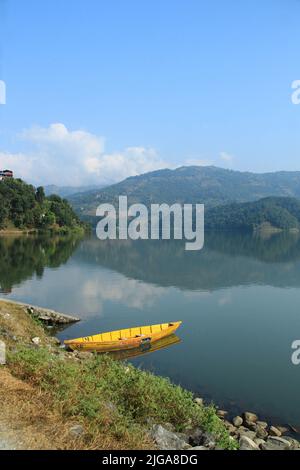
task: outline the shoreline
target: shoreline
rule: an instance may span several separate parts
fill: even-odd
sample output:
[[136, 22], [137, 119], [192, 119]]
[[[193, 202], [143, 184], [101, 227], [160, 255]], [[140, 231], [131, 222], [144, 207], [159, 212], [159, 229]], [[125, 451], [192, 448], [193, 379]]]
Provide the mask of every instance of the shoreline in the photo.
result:
[[9, 229], [5, 230], [0, 230], [0, 236], [18, 235], [20, 236], [25, 235], [34, 234], [38, 233], [38, 230], [36, 229], [21, 230], [15, 229]]
[[[70, 352], [61, 347], [60, 341], [50, 335], [46, 327], [47, 323], [33, 315], [28, 304], [2, 300], [0, 304], [0, 340], [6, 344], [6, 361], [0, 368], [0, 377], [3, 372], [19, 382], [18, 389], [22, 386], [31, 388], [32, 392], [43, 404], [36, 409], [36, 398], [25, 399], [27, 404], [37, 416], [35, 428], [43, 432], [43, 420], [40, 422], [39, 413], [41, 408], [56, 416], [57, 426], [69, 426], [73, 438], [72, 445], [68, 438], [60, 448], [71, 449], [146, 449], [177, 450], [192, 449], [196, 447], [190, 436], [197, 431], [203, 442], [208, 442], [210, 446], [226, 449], [235, 449], [239, 444], [231, 437], [211, 406], [200, 406], [195, 403], [193, 395], [180, 387], [172, 384], [169, 380], [138, 369], [126, 362], [115, 360], [104, 354], [98, 355], [87, 352]], [[18, 396], [12, 401], [12, 392], [0, 388], [0, 400], [3, 396], [5, 410], [17, 415], [14, 419], [18, 430], [23, 424], [25, 413], [17, 414], [25, 398], [19, 404], [15, 402], [23, 397]], [[29, 420], [33, 413], [31, 409]]]
[[3, 303], [20, 306], [25, 311], [36, 319], [40, 321], [46, 325], [66, 325], [76, 323], [81, 321], [79, 317], [62, 313], [43, 307], [38, 307], [30, 304], [12, 300], [0, 297], [0, 307], [2, 302]]
[[37, 235], [41, 235], [47, 233], [57, 235], [80, 234], [84, 235], [89, 233], [90, 229], [82, 226], [71, 227], [63, 226], [61, 227], [50, 227], [46, 229], [37, 228], [25, 229], [19, 229], [15, 228], [7, 229], [0, 230], [0, 236], [4, 237], [7, 236], [16, 236]]
[[[5, 342], [7, 350], [7, 364], [0, 366], [0, 375], [3, 370], [26, 386], [30, 385], [47, 404], [47, 410], [52, 413], [62, 413], [58, 420], [60, 424], [71, 418], [76, 420], [78, 435], [77, 449], [85, 449], [86, 433], [100, 445], [99, 432], [104, 433], [114, 444], [108, 444], [114, 448], [141, 448], [167, 450], [214, 450], [218, 449], [263, 450], [292, 450], [300, 447], [292, 428], [276, 425], [260, 420], [256, 414], [246, 411], [232, 418], [228, 412], [214, 407], [192, 393], [173, 384], [168, 380], [136, 368], [129, 363], [115, 360], [104, 354], [95, 354], [88, 352], [70, 352], [62, 348], [59, 340], [47, 332], [49, 322], [59, 325], [72, 323], [79, 320], [79, 318], [24, 303], [0, 298], [0, 340]], [[115, 434], [115, 420], [121, 430], [125, 425], [123, 438], [119, 441]], [[100, 380], [102, 393], [90, 386]], [[5, 394], [8, 410], [11, 405], [9, 394]], [[130, 426], [130, 437], [124, 432]], [[90, 407], [98, 411], [90, 414]], [[29, 401], [29, 406], [34, 405], [34, 401]], [[77, 414], [71, 411], [76, 406]], [[137, 387], [134, 393], [131, 387]], [[106, 417], [103, 423], [103, 411]], [[140, 410], [136, 417], [135, 410]], [[70, 445], [66, 442], [66, 449]]]

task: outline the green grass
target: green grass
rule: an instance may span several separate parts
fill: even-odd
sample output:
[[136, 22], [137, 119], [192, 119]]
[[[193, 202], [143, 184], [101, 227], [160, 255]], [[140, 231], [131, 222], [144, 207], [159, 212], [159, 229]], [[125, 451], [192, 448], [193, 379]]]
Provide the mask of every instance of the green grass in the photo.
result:
[[219, 445], [226, 449], [234, 449], [238, 445], [229, 436], [222, 422], [217, 416], [214, 407], [200, 407], [194, 403], [192, 394], [180, 387], [172, 384], [169, 380], [138, 369], [129, 364], [116, 361], [105, 355], [96, 355], [89, 359], [79, 362], [64, 359], [58, 356], [51, 354], [47, 348], [29, 349], [24, 347], [13, 353], [9, 353], [9, 366], [14, 374], [36, 386], [46, 395], [53, 405], [66, 418], [75, 417], [89, 423], [91, 431], [98, 429], [105, 429], [115, 437], [122, 438], [131, 434], [133, 439], [146, 435], [146, 429], [149, 422], [162, 424], [167, 423], [174, 425], [177, 431], [182, 431], [186, 428], [201, 426], [215, 436]]

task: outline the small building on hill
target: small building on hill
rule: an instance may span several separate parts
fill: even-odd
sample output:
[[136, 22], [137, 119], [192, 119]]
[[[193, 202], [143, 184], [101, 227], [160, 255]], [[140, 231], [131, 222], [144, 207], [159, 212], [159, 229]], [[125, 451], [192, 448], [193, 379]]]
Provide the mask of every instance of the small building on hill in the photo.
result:
[[11, 170], [0, 170], [0, 181], [1, 181], [6, 178], [13, 178], [14, 174], [13, 176], [13, 171]]

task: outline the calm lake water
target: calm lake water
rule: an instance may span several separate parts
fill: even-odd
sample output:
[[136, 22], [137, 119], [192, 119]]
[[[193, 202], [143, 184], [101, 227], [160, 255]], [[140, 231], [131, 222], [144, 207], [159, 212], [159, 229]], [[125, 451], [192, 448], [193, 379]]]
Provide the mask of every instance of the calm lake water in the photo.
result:
[[294, 234], [282, 234], [264, 237], [241, 234], [207, 234], [204, 249], [199, 252], [186, 252], [182, 242], [154, 241], [112, 241], [102, 242], [92, 237], [81, 240], [74, 238], [0, 238], [0, 286], [1, 296], [55, 309], [80, 316], [81, 322], [68, 328], [59, 334], [60, 340], [130, 326], [182, 320], [183, 324], [178, 332], [181, 342], [153, 353], [130, 359], [134, 364], [168, 377], [234, 413], [243, 410], [251, 410], [281, 423], [291, 423], [300, 427], [299, 391], [300, 387], [300, 367], [291, 363], [291, 343], [300, 336], [300, 237]]

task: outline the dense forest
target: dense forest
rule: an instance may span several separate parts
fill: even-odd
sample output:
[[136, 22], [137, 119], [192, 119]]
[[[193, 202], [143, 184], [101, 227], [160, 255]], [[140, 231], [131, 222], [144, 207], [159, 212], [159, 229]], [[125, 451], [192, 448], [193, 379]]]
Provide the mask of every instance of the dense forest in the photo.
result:
[[267, 197], [254, 202], [240, 203], [235, 203], [223, 206], [216, 207], [208, 210], [205, 217], [205, 229], [228, 230], [247, 230], [251, 231], [263, 228], [271, 227], [284, 230], [300, 229], [300, 201], [294, 198], [282, 197]]
[[[252, 232], [256, 230], [266, 229], [291, 230], [295, 229], [300, 230], [300, 200], [295, 198], [283, 197], [268, 197], [253, 202], [239, 203], [235, 203], [219, 206], [212, 208], [205, 206], [205, 230], [212, 230], [241, 231], [247, 231]], [[88, 215], [82, 213], [81, 218], [94, 227], [99, 220], [99, 217]]]
[[36, 188], [26, 183], [19, 179], [7, 179], [0, 181], [0, 229], [3, 230], [7, 228], [28, 229], [47, 229], [51, 228], [59, 230], [67, 229], [84, 228], [84, 225], [75, 213], [67, 200], [63, 199], [56, 195], [46, 197], [43, 187]]

